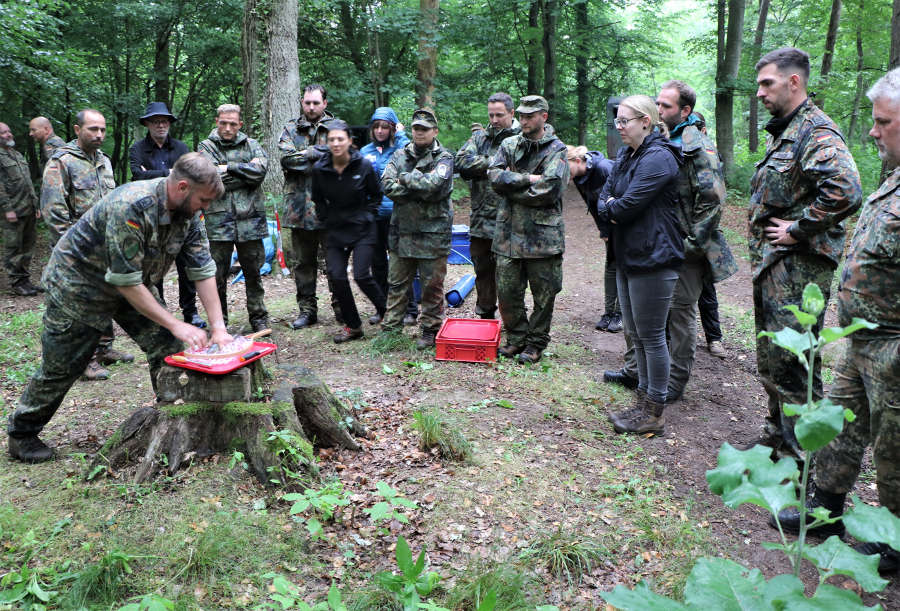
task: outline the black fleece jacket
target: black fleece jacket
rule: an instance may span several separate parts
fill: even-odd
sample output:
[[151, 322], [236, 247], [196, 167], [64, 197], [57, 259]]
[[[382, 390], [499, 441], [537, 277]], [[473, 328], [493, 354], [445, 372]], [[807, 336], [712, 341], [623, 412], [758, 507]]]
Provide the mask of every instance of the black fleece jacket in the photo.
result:
[[337, 246], [349, 246], [364, 240], [375, 240], [375, 219], [382, 197], [380, 181], [370, 162], [361, 156], [358, 151], [352, 151], [349, 165], [340, 174], [334, 169], [331, 152], [327, 152], [314, 164], [311, 176], [311, 195], [316, 207], [316, 215], [327, 231], [327, 244]]

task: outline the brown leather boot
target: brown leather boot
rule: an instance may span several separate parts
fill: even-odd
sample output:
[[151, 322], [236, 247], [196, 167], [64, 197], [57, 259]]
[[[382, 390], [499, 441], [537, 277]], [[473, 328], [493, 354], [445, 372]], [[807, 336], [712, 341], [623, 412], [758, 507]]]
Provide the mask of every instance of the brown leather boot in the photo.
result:
[[662, 435], [664, 433], [665, 419], [664, 413], [665, 403], [657, 402], [645, 396], [640, 399], [637, 407], [613, 423], [617, 433], [630, 433]]
[[339, 344], [358, 339], [364, 338], [364, 334], [361, 327], [354, 329], [346, 326], [341, 329], [341, 331], [332, 337], [334, 343]]
[[107, 380], [110, 374], [108, 370], [103, 367], [96, 359], [92, 359], [87, 366], [81, 377], [84, 380], [92, 381], [103, 380]]
[[109, 365], [118, 362], [130, 363], [134, 361], [134, 355], [117, 350], [111, 346], [109, 346], [104, 349], [98, 349], [95, 355], [96, 361], [102, 365]]

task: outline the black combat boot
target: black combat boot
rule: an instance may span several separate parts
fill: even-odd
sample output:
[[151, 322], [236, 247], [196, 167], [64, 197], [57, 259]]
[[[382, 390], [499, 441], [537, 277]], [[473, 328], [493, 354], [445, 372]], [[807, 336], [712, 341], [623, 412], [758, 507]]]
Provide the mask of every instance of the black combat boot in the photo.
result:
[[38, 463], [47, 461], [53, 458], [54, 454], [53, 450], [41, 441], [36, 435], [19, 438], [8, 437], [8, 453], [14, 459], [28, 463]]
[[[842, 515], [846, 494], [830, 493], [819, 488], [813, 483], [814, 490], [812, 496], [806, 500], [806, 509], [811, 510], [817, 507], [824, 507], [829, 510], [831, 517], [838, 517]], [[778, 519], [784, 532], [798, 535], [800, 527], [801, 511], [796, 507], [788, 507], [779, 512]], [[843, 537], [845, 530], [842, 520], [831, 524], [822, 525], [807, 530], [807, 534], [819, 537], [826, 538], [832, 535]], [[770, 515], [769, 520], [769, 525], [777, 529], [775, 517]], [[811, 515], [806, 514], [806, 524], [814, 522]]]
[[632, 390], [637, 388], [639, 381], [638, 379], [631, 376], [623, 368], [618, 370], [605, 370], [603, 376], [603, 382], [618, 384]]
[[876, 542], [867, 542], [854, 546], [854, 550], [864, 555], [872, 555], [877, 554], [880, 556], [879, 560], [878, 571], [881, 573], [896, 573], [900, 567], [900, 553], [884, 543]]

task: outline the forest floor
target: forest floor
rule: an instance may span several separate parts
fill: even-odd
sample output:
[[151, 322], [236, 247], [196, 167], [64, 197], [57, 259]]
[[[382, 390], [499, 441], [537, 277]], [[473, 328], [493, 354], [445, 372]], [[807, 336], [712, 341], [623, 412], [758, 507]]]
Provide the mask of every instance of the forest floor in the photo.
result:
[[[700, 334], [694, 373], [683, 399], [667, 409], [666, 435], [650, 438], [615, 435], [605, 414], [631, 402], [631, 391], [602, 383], [602, 370], [621, 367], [624, 336], [594, 330], [603, 302], [603, 247], [577, 193], [570, 188], [565, 201], [567, 249], [564, 260], [564, 288], [557, 298], [550, 345], [543, 361], [528, 367], [502, 360], [494, 365], [436, 361], [432, 352], [379, 352], [370, 340], [378, 331], [365, 323], [367, 340], [336, 346], [330, 337], [338, 328], [329, 309], [324, 278], [319, 281], [319, 324], [298, 332], [287, 327], [296, 315], [293, 280], [275, 274], [264, 279], [277, 353], [267, 359], [275, 389], [290, 388], [293, 367], [309, 366], [358, 413], [371, 433], [360, 453], [319, 451], [318, 458], [324, 481], [339, 480], [350, 501], [314, 540], [290, 514], [282, 490], [265, 488], [226, 455], [206, 458], [177, 473], [138, 487], [106, 474], [85, 482], [85, 464], [135, 408], [154, 403], [145, 360], [114, 366], [107, 382], [77, 382], [42, 437], [60, 454], [54, 462], [29, 467], [0, 456], [0, 560], [0, 576], [27, 561], [45, 586], [57, 585], [50, 607], [72, 604], [73, 575], [91, 566], [108, 566], [116, 552], [128, 556], [131, 569], [108, 593], [83, 594], [82, 600], [104, 609], [151, 592], [176, 601], [179, 608], [247, 608], [272, 602], [274, 573], [298, 585], [297, 596], [310, 601], [322, 599], [333, 581], [358, 608], [391, 608], [372, 585], [372, 574], [396, 567], [393, 550], [399, 534], [406, 538], [414, 552], [426, 548], [429, 569], [442, 575], [440, 587], [428, 600], [456, 609], [474, 609], [472, 593], [492, 579], [508, 584], [496, 609], [529, 608], [548, 603], [563, 609], [604, 608], [600, 592], [645, 580], [657, 591], [678, 595], [697, 556], [725, 556], [761, 570], [768, 577], [790, 570], [781, 553], [764, 550], [759, 544], [778, 539], [760, 509], [727, 510], [704, 481], [722, 443], [744, 444], [758, 437], [766, 411], [764, 393], [755, 372], [751, 284], [746, 256], [745, 211], [737, 202], [726, 208], [721, 226], [740, 261], [740, 273], [717, 285], [728, 359], [711, 357]], [[0, 278], [0, 361], [4, 422], [40, 357], [40, 298], [12, 298]], [[473, 444], [473, 460], [461, 464], [420, 449], [412, 413], [430, 408]], [[418, 507], [401, 510], [410, 520], [374, 523], [363, 510], [382, 500], [375, 486], [383, 481]], [[575, 554], [590, 562], [582, 574], [553, 574], [548, 549]], [[894, 581], [882, 593], [866, 596], [867, 603], [900, 610], [900, 590]], [[878, 502], [869, 459], [855, 491], [867, 502]], [[242, 284], [229, 289], [235, 330], [246, 321]], [[448, 316], [474, 317], [474, 292], [460, 309], [446, 311]], [[449, 266], [446, 289], [471, 270], [470, 266]], [[165, 284], [169, 303], [178, 302], [173, 274]], [[138, 353], [136, 346], [120, 333], [116, 346]], [[360, 294], [356, 299], [365, 320], [372, 308]], [[465, 223], [467, 207], [463, 199], [454, 222]], [[825, 381], [830, 381], [833, 353], [826, 355]], [[36, 274], [47, 258], [42, 235], [43, 256], [35, 259]]]

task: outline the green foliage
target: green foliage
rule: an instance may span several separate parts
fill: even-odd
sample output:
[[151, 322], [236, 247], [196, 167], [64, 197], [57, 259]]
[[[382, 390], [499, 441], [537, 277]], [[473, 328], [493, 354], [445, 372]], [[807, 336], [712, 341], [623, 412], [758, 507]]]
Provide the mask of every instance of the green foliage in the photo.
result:
[[519, 569], [511, 563], [475, 559], [461, 575], [457, 576], [454, 586], [448, 594], [446, 604], [451, 609], [479, 609], [490, 600], [494, 601], [493, 608], [508, 611], [525, 611], [534, 609], [534, 605], [526, 594], [536, 579], [533, 576]]
[[[441, 578], [437, 572], [431, 571], [425, 572], [425, 563], [426, 551], [424, 546], [414, 562], [406, 539], [400, 535], [397, 541], [395, 551], [395, 557], [401, 573], [397, 574], [386, 571], [373, 576], [374, 581], [386, 590], [396, 595], [404, 611], [415, 611], [421, 608], [421, 598], [429, 596], [434, 590]], [[424, 608], [447, 611], [443, 608], [432, 605]]]
[[349, 504], [349, 494], [344, 490], [340, 479], [334, 479], [325, 486], [319, 489], [307, 489], [302, 493], [291, 493], [284, 495], [283, 500], [293, 503], [289, 512], [297, 522], [304, 523], [311, 537], [315, 539], [321, 537], [322, 531], [322, 524], [315, 516], [302, 516], [298, 515], [310, 510], [324, 520], [329, 521], [333, 519], [335, 508]]
[[[878, 555], [863, 556], [834, 535], [818, 546], [811, 546], [805, 541], [808, 528], [836, 522], [822, 506], [810, 513], [815, 518], [810, 525], [801, 519], [799, 538], [789, 543], [778, 521], [778, 512], [787, 507], [802, 507], [796, 491], [799, 485], [800, 499], [805, 499], [810, 466], [814, 453], [840, 434], [845, 419], [852, 420], [853, 414], [825, 399], [814, 401], [812, 393], [813, 372], [811, 365], [823, 347], [862, 328], [875, 328], [873, 324], [855, 318], [849, 327], [825, 329], [817, 338], [811, 330], [826, 304], [821, 291], [814, 283], [805, 287], [801, 306], [787, 306], [802, 328], [802, 332], [788, 329], [759, 333], [795, 355], [808, 372], [807, 401], [804, 405], [784, 405], [785, 414], [797, 416], [795, 431], [803, 453], [803, 470], [798, 472], [796, 460], [784, 458], [775, 463], [771, 459], [771, 449], [760, 445], [742, 452], [725, 443], [720, 450], [716, 468], [706, 472], [712, 493], [720, 495], [727, 506], [734, 508], [746, 503], [764, 508], [775, 516], [781, 539], [781, 544], [765, 544], [765, 548], [781, 550], [786, 553], [794, 569], [793, 575], [780, 575], [766, 581], [758, 569], [749, 569], [725, 558], [702, 558], [696, 563], [686, 582], [683, 605], [656, 594], [642, 583], [632, 591], [620, 586], [603, 595], [607, 602], [623, 610], [739, 608], [744, 609], [824, 608], [865, 609], [857, 592], [834, 587], [824, 581], [835, 575], [849, 576], [868, 592], [881, 591], [889, 583], [878, 575]], [[858, 540], [887, 542], [900, 550], [900, 520], [888, 512], [869, 508], [854, 497], [855, 507], [843, 517], [848, 529]], [[818, 588], [808, 600], [798, 572], [804, 559], [813, 565], [819, 574]]]
[[603, 546], [574, 532], [564, 531], [561, 524], [555, 532], [538, 537], [533, 543], [520, 554], [520, 558], [524, 560], [536, 560], [544, 563], [553, 575], [560, 578], [565, 577], [570, 584], [579, 582], [583, 574], [590, 571], [594, 564], [609, 553]]
[[[401, 331], [396, 332], [380, 332], [369, 342], [365, 349], [367, 353], [373, 356], [381, 356], [385, 354], [400, 351], [408, 352], [415, 350], [415, 341]], [[394, 373], [394, 369], [384, 372], [389, 374]]]
[[44, 308], [43, 304], [37, 309], [10, 315], [0, 315], [0, 373], [0, 384], [7, 385], [23, 386], [34, 372], [40, 362], [37, 354], [40, 341], [40, 332]]
[[426, 451], [436, 447], [442, 457], [462, 462], [469, 462], [472, 458], [472, 446], [460, 431], [446, 422], [435, 409], [428, 409], [422, 408], [413, 413], [414, 421], [413, 428], [420, 433], [419, 447]]
[[300, 611], [348, 611], [342, 600], [342, 594], [335, 584], [331, 584], [326, 600], [311, 605], [303, 601], [299, 588], [283, 576], [271, 573], [262, 576], [267, 579], [272, 579], [272, 588], [275, 592], [270, 592], [269, 598], [276, 602], [277, 606], [265, 601], [253, 609], [296, 609]]
[[176, 607], [174, 602], [155, 593], [151, 593], [140, 597], [136, 602], [120, 607], [117, 611], [174, 611]]
[[271, 431], [266, 440], [270, 450], [274, 452], [278, 458], [278, 464], [268, 468], [270, 473], [276, 476], [270, 479], [272, 483], [283, 486], [294, 485], [305, 485], [318, 476], [318, 468], [311, 443], [294, 432], [289, 430]]
[[65, 607], [79, 609], [90, 603], [97, 604], [108, 607], [121, 598], [129, 583], [129, 577], [133, 572], [131, 565], [136, 558], [123, 552], [115, 550], [104, 554], [99, 562], [88, 565], [79, 572], [65, 598]]
[[386, 500], [376, 503], [373, 507], [364, 509], [364, 510], [376, 524], [381, 521], [394, 519], [401, 523], [408, 524], [408, 519], [405, 514], [400, 512], [398, 508], [403, 508], [414, 509], [418, 507], [417, 503], [403, 497], [399, 492], [395, 490], [383, 481], [376, 482], [376, 490], [378, 495]]

